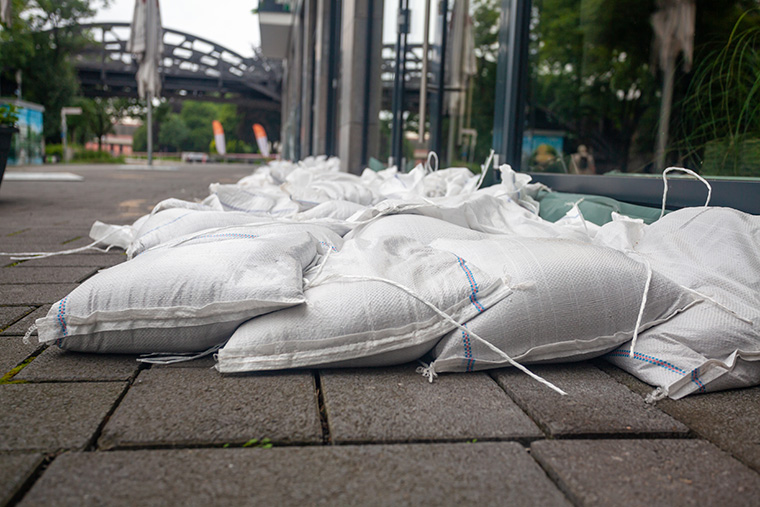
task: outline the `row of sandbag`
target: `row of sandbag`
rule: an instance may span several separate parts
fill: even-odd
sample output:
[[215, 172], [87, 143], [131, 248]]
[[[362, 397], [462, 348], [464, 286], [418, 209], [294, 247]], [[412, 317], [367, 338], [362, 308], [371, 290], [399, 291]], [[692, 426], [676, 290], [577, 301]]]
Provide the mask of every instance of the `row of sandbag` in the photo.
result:
[[[47, 317], [38, 321], [40, 339], [72, 350], [141, 353], [193, 353], [226, 343], [218, 354], [218, 368], [225, 373], [308, 366], [383, 365], [410, 361], [430, 352], [433, 372], [477, 370], [510, 364], [576, 360], [607, 353], [607, 358], [675, 398], [694, 392], [754, 384], [760, 381], [758, 335], [760, 281], [758, 219], [734, 210], [707, 208], [680, 210], [649, 226], [621, 217], [601, 228], [587, 223], [574, 212], [555, 224], [540, 220], [531, 207], [528, 188], [506, 169], [503, 185], [431, 198], [414, 193], [355, 209], [349, 219], [330, 213], [351, 201], [328, 199], [279, 219], [277, 215], [218, 210], [219, 192], [201, 204], [163, 201], [152, 214], [123, 229], [102, 226], [93, 236], [122, 234], [132, 260], [94, 276], [53, 307]], [[237, 189], [260, 197], [272, 175], [256, 173]], [[333, 211], [320, 215], [312, 212], [320, 206]], [[251, 179], [264, 183], [251, 193]], [[635, 348], [628, 341], [638, 332]]]

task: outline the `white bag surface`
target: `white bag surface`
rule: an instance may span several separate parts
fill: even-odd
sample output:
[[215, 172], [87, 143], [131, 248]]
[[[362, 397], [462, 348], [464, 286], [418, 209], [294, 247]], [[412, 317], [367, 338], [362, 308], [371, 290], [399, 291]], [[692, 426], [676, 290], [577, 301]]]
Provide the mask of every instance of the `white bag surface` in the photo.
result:
[[57, 343], [62, 348], [76, 351], [114, 353], [181, 353], [201, 351], [224, 342], [240, 323], [255, 316], [304, 302], [302, 280], [303, 268], [311, 263], [316, 253], [315, 241], [308, 233], [251, 238], [237, 237], [146, 252], [134, 259], [100, 272], [83, 283], [62, 300], [54, 304], [46, 317], [36, 320], [40, 343]]
[[675, 281], [710, 298], [694, 306], [671, 320], [640, 335], [635, 347], [634, 357], [629, 357], [630, 344], [626, 344], [606, 356], [609, 361], [646, 382], [660, 388], [658, 395], [677, 399], [692, 393], [751, 386], [760, 383], [760, 217], [725, 208], [686, 208], [669, 214], [645, 228], [635, 248], [638, 255], [648, 260], [653, 268]]
[[238, 212], [208, 211], [192, 210], [180, 208], [174, 208], [161, 211], [149, 216], [136, 228], [132, 242], [127, 248], [127, 254], [130, 259], [155, 246], [188, 234], [213, 228], [258, 223], [272, 223], [270, 218], [253, 216], [245, 213]]
[[[493, 239], [472, 241], [444, 239], [435, 241], [430, 245], [469, 259], [477, 266], [493, 275], [504, 276], [514, 289], [512, 294], [465, 324], [468, 329], [520, 363], [555, 362], [584, 359], [603, 354], [626, 341], [633, 335], [648, 276], [647, 267], [612, 249], [567, 240], [491, 236]], [[432, 366], [436, 372], [477, 370], [509, 365], [504, 358], [462, 330], [455, 330], [439, 342], [433, 351], [435, 360]], [[696, 301], [695, 297], [655, 271], [652, 276], [640, 329], [645, 329], [666, 320]]]
[[346, 241], [342, 251], [329, 257], [323, 268], [307, 273], [307, 278], [316, 276], [316, 284], [305, 291], [306, 304], [276, 312], [253, 319], [240, 326], [223, 349], [219, 351], [217, 368], [222, 372], [240, 372], [320, 365], [381, 365], [401, 363], [418, 358], [455, 326], [401, 288], [377, 279], [347, 279], [346, 276], [374, 277], [399, 283], [412, 290], [423, 299], [458, 321], [467, 321], [510, 293], [499, 277], [490, 276], [452, 254], [424, 246], [418, 242], [402, 237], [386, 237], [375, 241]]
[[252, 188], [229, 184], [217, 184], [209, 185], [210, 192], [218, 198], [225, 211], [235, 211], [257, 216], [290, 217], [300, 211], [300, 206], [291, 199], [289, 195], [278, 188]]

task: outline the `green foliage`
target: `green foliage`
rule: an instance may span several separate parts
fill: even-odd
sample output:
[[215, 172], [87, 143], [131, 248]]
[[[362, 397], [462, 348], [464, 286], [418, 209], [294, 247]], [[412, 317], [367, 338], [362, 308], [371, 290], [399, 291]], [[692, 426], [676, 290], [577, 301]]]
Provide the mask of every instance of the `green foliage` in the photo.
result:
[[18, 110], [15, 104], [0, 104], [0, 125], [5, 126], [14, 126], [18, 120]]
[[63, 152], [63, 148], [62, 144], [54, 144], [50, 143], [45, 145], [45, 157], [51, 157], [55, 156], [58, 160], [62, 160]]
[[185, 101], [180, 112], [180, 117], [188, 129], [187, 143], [183, 146], [185, 151], [194, 151], [203, 152], [208, 151], [209, 142], [213, 137], [212, 124], [213, 120], [217, 119], [217, 104], [207, 102]]
[[133, 152], [145, 152], [147, 149], [147, 125], [141, 125], [134, 131], [133, 136]]
[[254, 447], [264, 449], [269, 449], [274, 447], [269, 438], [264, 438], [260, 440], [256, 438], [254, 438], [241, 445], [245, 448], [250, 447]]
[[99, 150], [102, 150], [102, 137], [112, 132], [115, 124], [124, 114], [121, 108], [120, 102], [114, 99], [97, 97], [98, 98], [79, 98], [75, 100], [75, 103], [82, 108], [82, 114], [69, 117], [67, 119], [70, 129], [76, 133], [76, 139], [83, 143], [93, 138], [98, 139]]
[[182, 151], [182, 147], [189, 136], [191, 132], [183, 120], [178, 114], [170, 113], [161, 124], [158, 137], [158, 141], [160, 145], [168, 147], [177, 152]]
[[78, 82], [70, 55], [81, 47], [88, 40], [78, 25], [83, 20], [95, 14], [94, 4], [108, 5], [108, 1], [85, 0], [13, 0], [13, 17], [8, 27], [0, 32], [0, 67], [5, 78], [12, 81], [16, 71], [21, 69], [24, 86], [24, 99], [42, 104], [46, 108], [44, 130], [45, 139], [54, 141], [60, 138], [60, 111], [62, 107], [70, 106], [78, 89]]
[[657, 105], [657, 82], [650, 69], [650, 49], [653, 35], [649, 20], [656, 7], [653, 0], [536, 0], [535, 5], [531, 43], [531, 104], [538, 116], [546, 118], [567, 131], [572, 144], [588, 144], [613, 166], [626, 170], [633, 138], [647, 109]]
[[743, 14], [723, 41], [706, 44], [702, 49], [702, 55], [696, 66], [685, 97], [678, 106], [681, 118], [678, 147], [684, 151], [683, 156], [695, 166], [701, 165], [702, 173], [727, 176], [760, 176], [760, 9], [754, 9]]
[[125, 162], [123, 156], [113, 156], [109, 151], [99, 151], [87, 150], [81, 147], [76, 147], [74, 150], [74, 154], [72, 162], [77, 163], [87, 163], [110, 164], [122, 164]]

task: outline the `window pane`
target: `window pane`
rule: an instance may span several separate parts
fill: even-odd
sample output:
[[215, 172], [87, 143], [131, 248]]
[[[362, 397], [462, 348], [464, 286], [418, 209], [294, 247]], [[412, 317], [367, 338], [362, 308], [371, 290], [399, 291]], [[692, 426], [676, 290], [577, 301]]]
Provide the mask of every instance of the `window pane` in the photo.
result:
[[523, 141], [523, 168], [533, 171], [577, 174], [632, 173], [657, 173], [671, 164], [688, 167], [707, 175], [736, 176], [760, 176], [760, 12], [759, 0], [534, 0], [531, 23], [527, 124]]

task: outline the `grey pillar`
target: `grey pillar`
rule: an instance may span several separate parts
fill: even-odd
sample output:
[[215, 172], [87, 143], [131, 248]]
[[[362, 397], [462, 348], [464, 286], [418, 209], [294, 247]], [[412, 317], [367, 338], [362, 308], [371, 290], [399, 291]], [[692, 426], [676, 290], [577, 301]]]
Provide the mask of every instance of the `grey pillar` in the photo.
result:
[[[331, 47], [330, 43], [331, 27], [331, 18], [335, 9], [331, 0], [317, 0], [315, 16], [316, 20], [315, 35], [313, 81], [314, 81], [312, 146], [314, 154], [326, 154], [328, 150], [328, 136], [335, 134], [328, 131], [333, 128], [328, 123], [329, 119], [328, 108], [329, 93], [332, 85], [330, 78]], [[336, 53], [333, 58], [339, 58]]]
[[313, 119], [314, 87], [315, 40], [316, 20], [315, 12], [316, 0], [304, 0], [302, 4], [302, 45], [301, 58], [302, 62], [300, 108], [301, 113], [300, 130], [301, 158], [315, 154], [312, 143]]
[[382, 48], [383, 0], [344, 0], [342, 22], [342, 47], [341, 106], [339, 125], [339, 154], [343, 170], [359, 174], [366, 164], [369, 157], [377, 154], [379, 149], [379, 113], [382, 87], [381, 78]]

